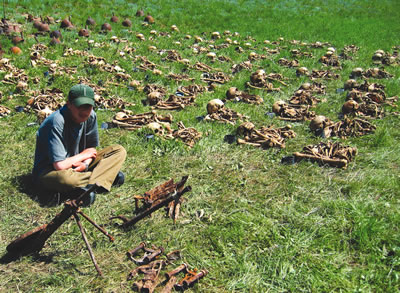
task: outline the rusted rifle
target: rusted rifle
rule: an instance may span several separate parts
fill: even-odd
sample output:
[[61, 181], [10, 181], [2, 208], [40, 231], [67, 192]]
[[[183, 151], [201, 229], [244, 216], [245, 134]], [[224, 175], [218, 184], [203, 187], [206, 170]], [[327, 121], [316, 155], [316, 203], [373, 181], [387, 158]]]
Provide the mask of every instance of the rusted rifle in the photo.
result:
[[111, 242], [115, 239], [80, 210], [80, 206], [82, 206], [87, 196], [99, 186], [94, 185], [83, 193], [76, 199], [65, 201], [63, 210], [54, 217], [52, 221], [23, 234], [9, 244], [6, 248], [10, 258], [28, 255], [39, 251], [43, 248], [46, 241], [62, 224], [72, 216], [74, 217], [77, 223], [92, 260], [100, 276], [103, 276], [94, 258], [91, 248], [79, 219], [78, 214], [83, 216], [86, 219], [100, 231], [108, 237]]
[[[167, 181], [167, 182], [159, 186], [154, 189], [157, 193], [163, 194], [163, 198], [158, 200], [154, 202], [148, 207], [144, 209], [140, 209], [140, 211], [134, 218], [130, 219], [122, 215], [112, 217], [109, 219], [119, 219], [123, 221], [120, 227], [126, 228], [130, 227], [137, 223], [137, 222], [150, 215], [155, 211], [159, 209], [168, 205], [171, 201], [179, 202], [179, 200], [184, 193], [191, 191], [191, 186], [183, 187], [189, 176], [183, 176], [180, 182], [175, 184], [171, 181]], [[167, 188], [167, 190], [163, 190], [164, 184]], [[172, 183], [167, 185], [166, 183]]]

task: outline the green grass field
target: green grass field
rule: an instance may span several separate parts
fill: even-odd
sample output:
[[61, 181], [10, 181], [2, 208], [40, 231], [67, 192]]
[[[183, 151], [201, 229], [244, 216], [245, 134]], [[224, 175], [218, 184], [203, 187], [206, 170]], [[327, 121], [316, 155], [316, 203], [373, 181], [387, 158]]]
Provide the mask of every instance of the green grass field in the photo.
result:
[[[231, 1], [14, 1], [2, 1], [1, 16], [22, 29], [25, 41], [17, 45], [23, 52], [18, 55], [11, 54], [12, 38], [19, 33], [6, 34], [0, 28], [0, 44], [3, 51], [0, 64], [0, 104], [11, 111], [0, 120], [0, 257], [6, 253], [6, 246], [19, 235], [48, 222], [62, 210], [62, 204], [50, 207], [41, 205], [32, 189], [29, 177], [33, 163], [35, 135], [39, 125], [35, 112], [17, 110], [26, 106], [34, 91], [60, 89], [65, 95], [71, 86], [86, 78], [86, 83], [104, 86], [104, 97], [118, 97], [131, 105], [126, 108], [136, 115], [152, 110], [143, 102], [147, 94], [129, 84], [134, 80], [140, 81], [142, 87], [151, 84], [162, 85], [170, 96], [182, 85], [208, 85], [200, 79], [203, 73], [190, 67], [200, 62], [228, 75], [231, 80], [196, 96], [195, 104], [180, 110], [156, 110], [161, 115], [172, 114], [171, 128], [177, 129], [179, 120], [202, 133], [201, 139], [190, 149], [179, 140], [145, 136], [151, 133], [146, 129], [132, 131], [117, 128], [99, 129], [101, 147], [116, 143], [123, 145], [129, 154], [123, 168], [127, 178], [124, 185], [98, 197], [93, 206], [82, 210], [94, 220], [104, 226], [116, 240], [112, 243], [86, 221], [82, 220], [98, 264], [105, 278], [98, 277], [74, 219], [65, 222], [50, 238], [40, 253], [0, 264], [0, 292], [132, 292], [135, 280], [127, 280], [127, 274], [137, 266], [127, 258], [126, 252], [142, 242], [164, 248], [166, 252], [180, 250], [181, 258], [163, 269], [161, 275], [184, 262], [192, 269], [206, 269], [209, 273], [187, 292], [398, 292], [400, 288], [400, 189], [399, 102], [384, 106], [383, 118], [368, 120], [377, 127], [374, 133], [345, 139], [317, 137], [309, 130], [310, 121], [288, 122], [271, 116], [272, 106], [278, 100], [288, 100], [304, 82], [319, 82], [327, 92], [316, 96], [322, 101], [310, 110], [337, 122], [348, 92], [341, 90], [354, 68], [379, 68], [391, 74], [390, 78], [367, 80], [383, 86], [387, 97], [400, 96], [400, 2], [394, 0], [368, 1], [317, 0]], [[282, 127], [290, 124], [297, 137], [285, 141], [286, 148], [263, 148], [226, 142], [227, 135], [235, 135], [240, 122], [230, 124], [201, 120], [207, 114], [206, 105], [212, 99], [225, 99], [225, 93], [231, 86], [258, 95], [265, 101], [259, 106], [226, 100], [225, 106], [244, 115], [258, 127], [267, 126]], [[122, 229], [108, 218], [121, 214], [134, 217], [134, 198], [171, 178], [178, 182], [186, 174], [192, 190], [184, 195], [180, 215], [175, 224], [160, 210], [128, 230]], [[357, 148], [358, 153], [345, 169], [304, 161], [289, 165], [280, 163], [283, 158], [321, 141], [331, 141]], [[257, 69], [282, 74], [284, 83], [274, 82], [281, 92], [247, 88], [250, 76]], [[336, 79], [311, 79], [307, 76], [297, 76], [296, 69], [280, 66], [279, 58], [294, 59], [310, 70], [331, 70], [340, 76]], [[28, 19], [28, 13], [35, 17], [53, 17], [49, 30], [61, 30], [61, 44], [51, 47], [49, 33], [40, 34]], [[341, 68], [326, 67], [319, 60], [331, 46], [339, 54], [350, 44], [360, 49], [350, 54], [351, 59], [340, 59]], [[117, 79], [115, 67], [109, 71], [89, 63], [88, 55], [103, 57], [107, 64], [121, 67], [130, 78]], [[248, 60], [251, 52], [265, 56], [251, 61], [252, 67], [232, 75], [232, 66]], [[372, 56], [379, 49], [394, 57], [395, 62], [388, 65], [373, 63]], [[99, 124], [111, 122], [118, 110], [97, 109]], [[31, 54], [39, 44], [47, 46], [39, 54], [51, 63], [31, 64]], [[88, 38], [77, 36], [89, 16], [97, 21]], [[169, 50], [175, 50], [192, 65], [165, 60]], [[162, 74], [141, 68], [142, 61], [135, 56], [144, 56], [161, 70]], [[143, 25], [144, 16], [134, 16], [139, 9], [154, 17], [154, 24]], [[60, 29], [60, 21], [69, 16], [75, 27], [69, 30]], [[169, 73], [188, 75], [194, 81], [176, 81], [168, 77]], [[112, 32], [103, 33], [100, 25], [111, 22]], [[27, 81], [27, 89], [18, 92], [17, 81]], [[212, 61], [206, 54], [210, 52], [227, 59]], [[303, 56], [293, 57], [292, 50], [310, 53], [311, 57]], [[121, 25], [125, 17], [132, 21], [131, 28]], [[113, 14], [119, 18], [117, 24], [109, 21]], [[221, 39], [213, 39], [212, 32], [220, 32]], [[69, 48], [77, 52], [73, 55], [66, 54]], [[311, 46], [317, 42], [323, 43], [321, 47]], [[111, 41], [114, 35], [122, 42]], [[140, 32], [145, 40], [136, 38]], [[171, 30], [174, 24], [180, 31]]]

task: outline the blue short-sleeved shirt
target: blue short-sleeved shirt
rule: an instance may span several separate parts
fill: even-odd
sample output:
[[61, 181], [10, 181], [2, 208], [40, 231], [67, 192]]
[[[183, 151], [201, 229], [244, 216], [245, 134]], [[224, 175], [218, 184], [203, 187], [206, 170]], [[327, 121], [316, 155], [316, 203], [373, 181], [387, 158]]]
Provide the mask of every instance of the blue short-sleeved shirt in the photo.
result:
[[34, 179], [51, 171], [54, 170], [53, 165], [54, 162], [62, 161], [83, 151], [84, 149], [98, 146], [99, 140], [96, 113], [92, 111], [87, 121], [79, 124], [75, 123], [70, 117], [70, 113], [67, 104], [60, 109], [56, 111], [44, 120], [36, 134], [36, 145], [34, 166], [32, 172]]

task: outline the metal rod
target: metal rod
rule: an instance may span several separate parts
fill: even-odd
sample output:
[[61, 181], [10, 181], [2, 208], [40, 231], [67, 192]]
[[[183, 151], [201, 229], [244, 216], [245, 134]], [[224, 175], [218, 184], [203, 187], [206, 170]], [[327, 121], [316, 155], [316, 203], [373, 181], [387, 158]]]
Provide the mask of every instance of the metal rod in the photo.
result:
[[83, 239], [85, 243], [92, 261], [98, 273], [102, 278], [103, 276], [103, 275], [96, 261], [90, 245], [87, 239], [86, 234], [80, 221], [79, 217], [75, 212], [73, 215], [76, 221], [82, 236], [82, 240]]
[[115, 240], [114, 237], [109, 234], [106, 230], [101, 227], [85, 214], [80, 210], [76, 211], [81, 215], [95, 227], [106, 236], [108, 237], [111, 242], [113, 242]]

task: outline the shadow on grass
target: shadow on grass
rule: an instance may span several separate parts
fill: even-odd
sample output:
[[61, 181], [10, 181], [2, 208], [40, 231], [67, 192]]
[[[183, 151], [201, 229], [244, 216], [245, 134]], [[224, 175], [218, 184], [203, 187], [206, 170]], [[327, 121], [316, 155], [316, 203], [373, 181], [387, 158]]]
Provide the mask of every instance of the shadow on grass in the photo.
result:
[[13, 178], [13, 182], [18, 190], [20, 192], [25, 194], [34, 201], [35, 201], [42, 207], [54, 207], [59, 205], [63, 203], [64, 201], [59, 194], [43, 190], [39, 188], [34, 184], [32, 175], [32, 173], [25, 174], [19, 175]]
[[[32, 256], [32, 260], [35, 262], [41, 263], [42, 262], [48, 264], [53, 262], [53, 257], [57, 254], [53, 253], [47, 255], [39, 254], [39, 252], [38, 252], [31, 254]], [[26, 256], [22, 255], [16, 254], [15, 253], [7, 252], [7, 253], [3, 255], [0, 259], [0, 264], [7, 264], [18, 260]]]

